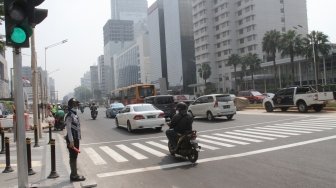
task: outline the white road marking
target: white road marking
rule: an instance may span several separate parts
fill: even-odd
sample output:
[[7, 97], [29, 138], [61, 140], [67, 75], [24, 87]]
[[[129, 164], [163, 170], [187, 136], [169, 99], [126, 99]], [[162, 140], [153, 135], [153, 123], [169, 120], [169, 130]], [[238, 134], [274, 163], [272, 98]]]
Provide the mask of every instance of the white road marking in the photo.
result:
[[145, 151], [154, 155], [158, 157], [163, 157], [167, 155], [163, 153], [153, 149], [149, 147], [139, 143], [133, 143], [131, 144]]
[[300, 122], [313, 123], [336, 123], [336, 120], [316, 120], [312, 119], [314, 120], [300, 120]]
[[313, 126], [302, 124], [296, 124], [292, 123], [292, 124], [287, 123], [285, 124], [281, 124], [281, 126], [294, 127], [298, 127], [309, 128], [313, 128], [326, 129], [330, 129], [328, 130], [334, 129], [333, 126], [321, 125], [311, 125]]
[[221, 149], [213, 146], [210, 146], [202, 143], [198, 143], [199, 146], [201, 146], [201, 148], [205, 148], [210, 150], [214, 150]]
[[278, 128], [273, 128], [259, 127], [255, 127], [258, 129], [273, 130], [286, 132], [295, 133], [308, 133], [306, 134], [311, 133], [313, 132], [305, 131], [298, 131], [286, 129]]
[[216, 133], [216, 134], [213, 135], [224, 137], [232, 138], [246, 141], [255, 142], [264, 142], [261, 140], [253, 139], [249, 138], [245, 138], [236, 136], [229, 135]]
[[122, 144], [121, 145], [117, 145], [115, 146], [119, 148], [133, 157], [139, 160], [147, 159], [148, 157], [145, 156], [126, 146]]
[[168, 144], [168, 140], [162, 140], [160, 141]]
[[292, 135], [293, 136], [300, 135], [300, 134], [284, 132], [276, 131], [266, 130], [254, 128], [255, 129], [245, 129], [248, 130], [257, 131], [261, 132], [272, 133], [286, 135]]
[[84, 148], [84, 150], [88, 155], [91, 160], [92, 160], [95, 165], [102, 165], [107, 164], [106, 161], [105, 162], [96, 151], [90, 147], [86, 148]]
[[288, 126], [284, 126], [279, 124], [279, 125], [270, 126], [266, 126], [264, 127], [274, 128], [278, 128], [292, 130], [296, 130], [309, 131], [316, 132], [314, 131], [318, 132], [325, 131], [317, 128], [305, 127]]
[[246, 145], [250, 144], [250, 143], [238, 141], [228, 139], [216, 137], [215, 136], [201, 135], [199, 136], [204, 137], [210, 139], [222, 141], [227, 142], [238, 144], [242, 145]]
[[299, 122], [295, 122], [293, 123], [282, 123], [285, 125], [303, 125], [308, 127], [313, 126], [319, 126], [326, 127], [335, 128], [336, 126], [336, 125], [328, 125], [324, 123], [316, 123], [318, 124], [314, 123], [315, 124], [308, 123], [310, 124], [306, 123]]
[[[253, 134], [259, 135], [270, 136], [284, 138], [288, 137], [288, 136], [276, 134], [265, 133], [261, 132], [263, 133], [258, 132], [259, 131], [257, 130], [253, 130], [249, 131], [246, 129], [244, 130], [235, 130], [235, 132], [239, 132]], [[256, 131], [257, 131], [256, 133], [255, 131]]]
[[98, 147], [102, 150], [117, 162], [124, 162], [128, 161], [128, 160], [118, 153], [109, 147], [107, 146], [100, 146], [102, 147]]
[[149, 142], [145, 142], [151, 145], [155, 146], [164, 150], [169, 151], [168, 147], [169, 146], [165, 145], [151, 141], [147, 141]]
[[248, 134], [241, 133], [231, 132], [224, 132], [227, 134], [231, 134], [241, 136], [249, 137], [262, 139], [269, 140], [275, 140], [276, 138], [267, 137], [263, 136], [260, 136]]
[[213, 144], [222, 146], [227, 147], [235, 147], [235, 145], [228, 144], [214, 141], [206, 139], [200, 138], [197, 139], [200, 141], [205, 142]]
[[[230, 155], [225, 155], [216, 157], [212, 157], [198, 160], [197, 163], [204, 163], [208, 162], [224, 160], [227, 159], [244, 157], [259, 154], [275, 151], [290, 148], [296, 147], [309, 144], [316, 143], [329, 140], [336, 139], [336, 135], [332, 135], [334, 136], [324, 137], [322, 138], [305, 141], [279, 146], [268, 148], [252, 151], [241, 153]], [[165, 165], [155, 166], [146, 167], [127, 170], [118, 171], [103, 173], [97, 174], [97, 177], [101, 178], [108, 177], [112, 177], [130, 174], [145, 172], [159, 170], [168, 169], [176, 167], [184, 166], [193, 164], [190, 162], [181, 162], [179, 163], [174, 163]]]
[[[41, 167], [42, 165], [41, 161], [31, 161], [32, 168], [33, 167]], [[0, 164], [0, 168], [5, 168], [6, 166], [6, 164]], [[15, 167], [18, 165], [15, 163], [11, 163], [11, 167]]]

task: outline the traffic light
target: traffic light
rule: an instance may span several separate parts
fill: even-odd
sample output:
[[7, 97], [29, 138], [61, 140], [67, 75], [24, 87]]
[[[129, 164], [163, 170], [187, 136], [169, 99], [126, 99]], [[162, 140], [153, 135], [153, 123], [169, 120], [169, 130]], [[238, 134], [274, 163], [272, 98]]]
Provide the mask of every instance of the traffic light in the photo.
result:
[[37, 6], [41, 4], [45, 0], [4, 0], [5, 16], [6, 38], [6, 45], [11, 46], [17, 48], [25, 47], [29, 47], [29, 38], [32, 34], [32, 28], [43, 21], [47, 16], [48, 10], [35, 8]]

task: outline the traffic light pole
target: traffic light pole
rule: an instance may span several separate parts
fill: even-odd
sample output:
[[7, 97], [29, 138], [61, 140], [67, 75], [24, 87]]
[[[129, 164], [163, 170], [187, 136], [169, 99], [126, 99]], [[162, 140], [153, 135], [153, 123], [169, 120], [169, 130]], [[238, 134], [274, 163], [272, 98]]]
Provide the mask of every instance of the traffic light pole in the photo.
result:
[[18, 187], [21, 188], [28, 187], [28, 181], [27, 152], [26, 143], [25, 138], [26, 140], [24, 121], [24, 103], [22, 81], [22, 60], [21, 49], [19, 48], [13, 48], [13, 63], [15, 75], [14, 80], [14, 84], [16, 94], [15, 97], [17, 97], [15, 101], [16, 112], [17, 134], [17, 140], [16, 144], [17, 148], [17, 169], [18, 183]]

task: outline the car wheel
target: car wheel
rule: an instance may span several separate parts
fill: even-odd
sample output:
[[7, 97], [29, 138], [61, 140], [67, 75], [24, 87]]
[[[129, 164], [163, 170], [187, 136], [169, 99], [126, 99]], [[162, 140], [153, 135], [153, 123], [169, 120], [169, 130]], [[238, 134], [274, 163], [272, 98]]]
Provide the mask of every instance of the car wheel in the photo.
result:
[[227, 118], [228, 120], [232, 120], [232, 119], [234, 115], [228, 115]]
[[304, 113], [306, 113], [308, 110], [306, 103], [302, 101], [300, 101], [297, 105], [299, 112]]
[[208, 113], [207, 111], [207, 119], [210, 121], [214, 120], [214, 118], [213, 114], [209, 111]]
[[155, 131], [160, 132], [162, 131], [162, 127], [157, 127], [156, 126]]
[[313, 106], [313, 108], [316, 112], [320, 112], [323, 108], [323, 106], [321, 105], [317, 105], [319, 106]]
[[131, 125], [129, 121], [127, 121], [127, 129], [129, 133], [132, 133], [133, 131]]
[[286, 107], [283, 107], [282, 106], [281, 111], [285, 112], [290, 108]]
[[273, 112], [273, 108], [271, 103], [270, 102], [266, 102], [268, 103], [265, 103], [265, 108], [267, 112]]
[[116, 127], [119, 128], [120, 128], [119, 123], [117, 117], [115, 120]]

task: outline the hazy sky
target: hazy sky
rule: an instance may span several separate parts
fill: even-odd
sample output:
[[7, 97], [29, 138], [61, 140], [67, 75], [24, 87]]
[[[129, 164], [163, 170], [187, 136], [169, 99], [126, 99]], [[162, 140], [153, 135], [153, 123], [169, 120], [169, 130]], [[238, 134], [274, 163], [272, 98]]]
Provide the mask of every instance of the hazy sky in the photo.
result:
[[[59, 99], [68, 93], [73, 91], [74, 88], [80, 85], [80, 79], [85, 72], [89, 70], [89, 66], [97, 64], [97, 59], [99, 55], [103, 55], [103, 27], [107, 20], [111, 17], [110, 6], [110, 0], [47, 0], [39, 7], [48, 9], [48, 17], [40, 24], [36, 28], [36, 46], [38, 66], [45, 68], [45, 47], [68, 38], [68, 42], [58, 46], [47, 49], [47, 70], [52, 73], [50, 76], [54, 78], [56, 83], [56, 90], [59, 91]], [[331, 42], [336, 43], [336, 24], [334, 24], [336, 1], [334, 0], [307, 0], [308, 18], [309, 30], [318, 30], [323, 32], [328, 35]], [[30, 66], [30, 49], [23, 49], [23, 65]], [[12, 51], [9, 47], [6, 53], [8, 64], [8, 69], [13, 67], [12, 56]], [[148, 0], [150, 6], [155, 0]], [[1, 30], [4, 34], [4, 25], [2, 25]], [[58, 69], [60, 71], [53, 72]]]

